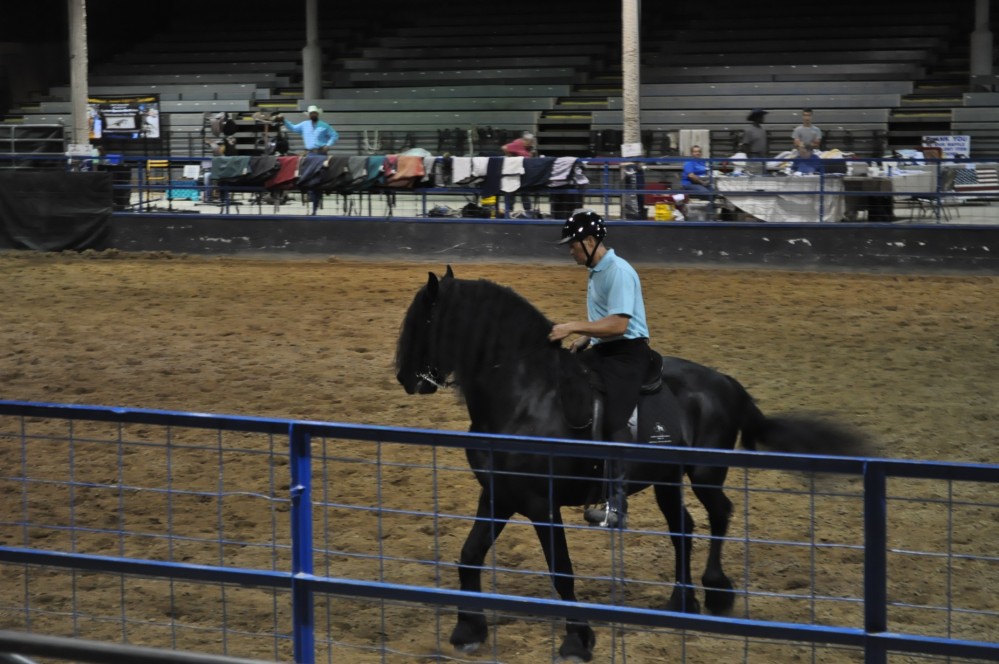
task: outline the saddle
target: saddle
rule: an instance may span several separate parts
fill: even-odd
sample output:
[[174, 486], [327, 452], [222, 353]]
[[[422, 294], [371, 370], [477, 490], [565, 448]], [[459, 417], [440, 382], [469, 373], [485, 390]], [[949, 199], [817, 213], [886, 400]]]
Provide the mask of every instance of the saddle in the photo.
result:
[[[564, 417], [569, 426], [574, 429], [590, 429], [596, 439], [602, 430], [603, 396], [606, 388], [601, 378], [596, 372], [588, 370], [581, 362], [560, 361], [558, 373], [558, 389]], [[663, 359], [659, 353], [650, 349], [649, 360], [640, 390], [640, 404], [645, 396], [658, 394], [662, 391], [663, 383], [662, 379]]]

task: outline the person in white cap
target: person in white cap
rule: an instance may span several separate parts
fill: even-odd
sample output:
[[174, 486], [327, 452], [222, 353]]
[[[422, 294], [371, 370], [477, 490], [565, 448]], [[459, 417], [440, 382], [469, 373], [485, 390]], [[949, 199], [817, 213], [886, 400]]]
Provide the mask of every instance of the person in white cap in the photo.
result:
[[312, 105], [307, 109], [308, 119], [296, 124], [292, 124], [285, 118], [281, 117], [286, 128], [302, 135], [307, 152], [315, 154], [326, 154], [330, 148], [336, 143], [339, 137], [337, 131], [327, 123], [319, 119], [322, 110], [318, 106]]

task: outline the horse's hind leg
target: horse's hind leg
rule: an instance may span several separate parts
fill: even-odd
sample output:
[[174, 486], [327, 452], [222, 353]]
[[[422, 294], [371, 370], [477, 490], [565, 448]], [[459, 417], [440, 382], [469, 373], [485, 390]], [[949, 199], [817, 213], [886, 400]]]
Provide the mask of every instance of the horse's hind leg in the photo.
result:
[[732, 511], [732, 504], [722, 489], [728, 468], [699, 466], [692, 469], [689, 474], [694, 493], [707, 510], [711, 535], [707, 564], [702, 579], [705, 590], [705, 605], [712, 614], [727, 613], [733, 607], [735, 599], [733, 583], [724, 572], [722, 564], [722, 549], [727, 532]]
[[[482, 568], [487, 553], [513, 514], [514, 510], [491, 500], [485, 489], [480, 494], [475, 521], [462, 548], [459, 563], [459, 576], [461, 591], [482, 592], [481, 580]], [[459, 610], [457, 623], [449, 639], [450, 643], [457, 649], [465, 653], [474, 652], [488, 637], [488, 627], [484, 611]]]
[[665, 610], [690, 613], [699, 613], [700, 609], [691, 579], [691, 560], [693, 523], [692, 518], [683, 504], [683, 496], [682, 473], [678, 470], [673, 477], [666, 477], [666, 482], [655, 484], [655, 493], [658, 506], [666, 518], [669, 528], [675, 556], [675, 587]]

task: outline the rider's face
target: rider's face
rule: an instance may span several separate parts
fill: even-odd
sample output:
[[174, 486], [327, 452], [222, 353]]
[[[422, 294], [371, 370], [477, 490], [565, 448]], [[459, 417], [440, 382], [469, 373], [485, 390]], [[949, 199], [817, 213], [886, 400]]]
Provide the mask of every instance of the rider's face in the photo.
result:
[[592, 254], [593, 246], [593, 239], [591, 236], [587, 236], [581, 241], [574, 241], [569, 243], [569, 247], [570, 253], [578, 265], [585, 265], [587, 262], [587, 250]]

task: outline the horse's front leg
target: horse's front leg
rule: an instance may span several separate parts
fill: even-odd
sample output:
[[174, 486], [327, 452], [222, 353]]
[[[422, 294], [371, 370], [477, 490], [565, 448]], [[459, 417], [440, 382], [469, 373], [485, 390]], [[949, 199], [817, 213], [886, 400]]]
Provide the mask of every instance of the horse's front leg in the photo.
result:
[[[554, 588], [561, 599], [565, 601], [576, 601], [574, 586], [574, 572], [568, 549], [560, 510], [548, 511], [547, 499], [536, 501], [539, 508], [526, 515], [532, 521], [546, 558]], [[595, 638], [593, 630], [585, 620], [568, 620], [566, 624], [566, 636], [559, 650], [560, 657], [566, 660], [591, 661]]]
[[[475, 521], [466, 539], [461, 551], [459, 563], [459, 573], [460, 587], [462, 591], [481, 592], [481, 579], [482, 567], [487, 553], [504, 528], [514, 511], [501, 503], [493, 503], [487, 490], [483, 489], [480, 494]], [[459, 651], [467, 653], [474, 652], [484, 642], [488, 635], [488, 629], [485, 613], [480, 610], [459, 610], [457, 623], [449, 639], [450, 643]]]
[[683, 475], [680, 469], [676, 467], [676, 473], [670, 472], [662, 483], [656, 484], [655, 491], [658, 506], [666, 518], [669, 528], [675, 556], [675, 587], [665, 609], [672, 611], [691, 613], [699, 613], [700, 609], [691, 575], [691, 562], [693, 523], [691, 515], [683, 503]]

